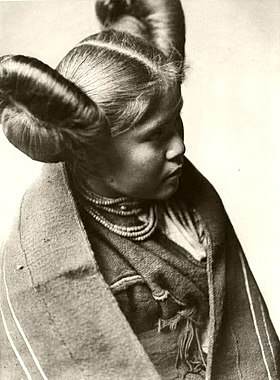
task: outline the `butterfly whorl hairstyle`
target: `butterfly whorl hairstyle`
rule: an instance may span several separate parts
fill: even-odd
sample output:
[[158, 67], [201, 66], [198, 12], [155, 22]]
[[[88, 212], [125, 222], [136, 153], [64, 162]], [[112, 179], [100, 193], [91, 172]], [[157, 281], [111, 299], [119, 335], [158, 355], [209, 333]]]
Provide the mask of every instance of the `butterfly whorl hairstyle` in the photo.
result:
[[102, 27], [102, 31], [83, 40], [66, 55], [55, 70], [37, 59], [18, 55], [13, 56], [9, 55], [0, 58], [0, 112], [4, 133], [11, 143], [34, 160], [45, 162], [79, 162], [79, 165], [98, 168], [106, 158], [110, 145], [110, 139], [136, 125], [145, 117], [158, 99], [181, 82], [184, 74], [184, 55], [185, 29], [183, 12], [179, 0], [96, 0], [96, 12]]

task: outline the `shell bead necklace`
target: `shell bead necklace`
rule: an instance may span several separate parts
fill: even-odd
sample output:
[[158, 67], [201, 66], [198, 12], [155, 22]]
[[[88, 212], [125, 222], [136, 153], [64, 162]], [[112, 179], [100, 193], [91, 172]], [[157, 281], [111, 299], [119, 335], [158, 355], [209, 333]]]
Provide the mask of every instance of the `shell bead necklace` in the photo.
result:
[[147, 222], [143, 222], [143, 224], [138, 226], [130, 226], [128, 227], [115, 224], [111, 222], [103, 216], [97, 211], [90, 207], [84, 206], [84, 209], [97, 221], [105, 227], [111, 231], [119, 235], [133, 240], [140, 241], [147, 239], [154, 231], [157, 225], [157, 220], [156, 211], [155, 207], [151, 206], [149, 212], [150, 210], [147, 220]]
[[[109, 230], [123, 237], [138, 241], [142, 241], [151, 236], [157, 226], [158, 219], [157, 216], [157, 209], [156, 205], [150, 205], [144, 221], [140, 219], [140, 215], [144, 215], [143, 208], [141, 206], [141, 202], [137, 200], [132, 200], [128, 197], [112, 198], [107, 198], [94, 194], [84, 187], [78, 191], [78, 197], [79, 195], [81, 205], [85, 211], [99, 223]], [[113, 223], [104, 216], [104, 212], [107, 213], [124, 217], [134, 216], [139, 217], [140, 225], [130, 226], [125, 226]]]

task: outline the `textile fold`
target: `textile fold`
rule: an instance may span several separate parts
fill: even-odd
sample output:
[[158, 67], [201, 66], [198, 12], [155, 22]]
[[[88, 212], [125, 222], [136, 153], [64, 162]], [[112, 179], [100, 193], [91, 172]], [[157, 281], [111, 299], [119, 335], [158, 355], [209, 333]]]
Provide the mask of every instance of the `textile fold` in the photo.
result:
[[[20, 210], [1, 255], [1, 276], [0, 291], [1, 299], [0, 340], [0, 378], [14, 380], [22, 378], [62, 380], [71, 379], [133, 380], [160, 379], [147, 354], [130, 327], [98, 268], [68, 184], [64, 166], [60, 164], [46, 164], [42, 174], [26, 193], [23, 199]], [[279, 379], [279, 341], [270, 320], [266, 306], [249, 268], [241, 248], [218, 195], [206, 179], [186, 159], [179, 192], [182, 199], [200, 215], [208, 234], [210, 250], [207, 254], [207, 265], [209, 296], [210, 338], [206, 374], [208, 380], [234, 380]]]

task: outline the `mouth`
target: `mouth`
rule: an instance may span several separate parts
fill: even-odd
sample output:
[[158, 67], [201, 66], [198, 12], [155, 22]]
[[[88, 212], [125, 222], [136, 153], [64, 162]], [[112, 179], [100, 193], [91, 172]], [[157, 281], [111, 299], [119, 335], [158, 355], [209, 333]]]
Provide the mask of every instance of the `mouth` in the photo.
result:
[[182, 166], [180, 166], [178, 167], [168, 175], [165, 177], [165, 181], [167, 179], [179, 178], [181, 176], [182, 172]]

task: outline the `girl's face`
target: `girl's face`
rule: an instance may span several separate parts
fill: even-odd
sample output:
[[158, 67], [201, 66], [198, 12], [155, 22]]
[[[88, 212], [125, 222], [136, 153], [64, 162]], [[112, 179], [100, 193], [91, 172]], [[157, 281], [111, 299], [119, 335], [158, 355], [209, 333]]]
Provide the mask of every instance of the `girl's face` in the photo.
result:
[[112, 154], [108, 162], [106, 173], [106, 183], [113, 192], [109, 195], [120, 196], [126, 196], [143, 199], [165, 199], [169, 197], [177, 190], [182, 169], [183, 159], [185, 148], [182, 138], [182, 124], [180, 116], [180, 112], [182, 107], [182, 100], [179, 88], [162, 99], [154, 113], [147, 120], [128, 131], [114, 138], [112, 142]]

